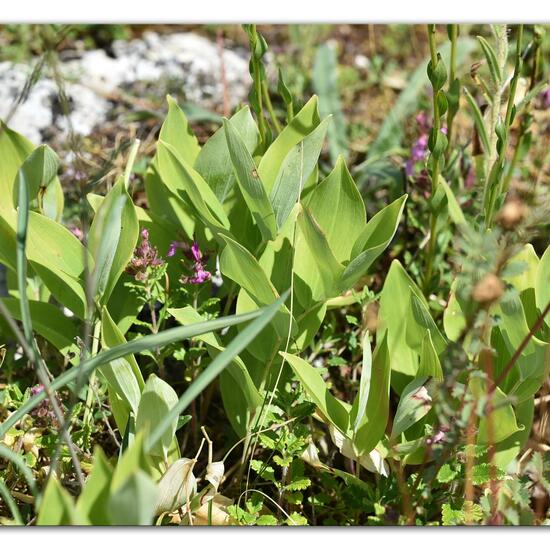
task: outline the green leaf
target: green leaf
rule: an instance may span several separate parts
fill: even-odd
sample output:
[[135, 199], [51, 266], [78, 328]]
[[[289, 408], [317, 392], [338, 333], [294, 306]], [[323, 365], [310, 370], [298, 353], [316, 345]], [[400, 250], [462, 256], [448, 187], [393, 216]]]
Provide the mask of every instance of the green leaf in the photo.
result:
[[0, 171], [0, 198], [0, 218], [7, 211], [13, 210], [14, 204], [14, 182], [18, 171], [22, 163], [34, 149], [34, 145], [23, 136], [12, 130], [7, 127], [4, 122], [0, 120], [0, 165], [2, 168]]
[[[48, 145], [40, 145], [25, 159], [18, 172], [17, 178], [23, 177], [27, 186], [29, 201], [35, 199], [39, 193], [43, 194], [56, 177], [58, 166], [58, 158], [55, 152]], [[14, 186], [14, 201], [17, 202], [18, 193], [17, 190], [19, 184], [17, 180]]]
[[489, 139], [482, 114], [475, 100], [470, 93], [467, 88], [464, 88], [465, 95], [468, 102], [472, 110], [472, 113], [474, 118], [474, 122], [476, 129], [484, 150], [487, 155], [490, 151], [490, 144]]
[[246, 203], [265, 241], [275, 238], [277, 231], [277, 226], [274, 213], [265, 187], [261, 180], [256, 166], [242, 138], [229, 120], [224, 119], [225, 136], [234, 171], [238, 185]]
[[[389, 406], [391, 367], [389, 360], [389, 354], [387, 344], [387, 334], [376, 348], [372, 362], [371, 369], [365, 369], [365, 359], [362, 366], [367, 372], [361, 375], [360, 391], [354, 403], [357, 414], [354, 425], [354, 431], [353, 444], [359, 456], [369, 454], [384, 436], [389, 414]], [[362, 378], [366, 375], [367, 379], [364, 383]], [[369, 347], [368, 341], [362, 345]], [[365, 392], [368, 396], [365, 402]]]
[[168, 108], [168, 114], [160, 130], [159, 139], [167, 143], [173, 147], [178, 157], [190, 166], [193, 166], [201, 150], [197, 140], [189, 126], [187, 118], [174, 99], [169, 95], [167, 96]]
[[444, 190], [447, 200], [447, 204], [449, 212], [451, 219], [455, 224], [459, 225], [466, 224], [466, 220], [463, 213], [461, 208], [457, 201], [455, 196], [452, 190], [444, 178], [440, 176], [439, 181], [440, 188]]
[[[179, 399], [177, 403], [154, 430], [148, 441], [148, 448], [152, 447], [161, 438], [163, 433], [169, 428], [174, 418], [177, 419], [200, 393], [223, 371], [242, 350], [246, 348], [255, 337], [268, 325], [288, 296], [288, 290], [280, 298], [264, 309], [256, 313], [257, 318], [233, 339], [229, 344], [195, 380]], [[212, 323], [211, 321], [203, 325]], [[203, 323], [194, 325], [195, 327]]]
[[487, 41], [486, 39], [478, 35], [476, 38], [481, 46], [487, 62], [494, 86], [500, 86], [502, 82], [502, 77], [500, 68], [497, 59], [497, 57], [493, 49]]
[[[535, 291], [537, 308], [542, 312], [550, 302], [550, 245], [545, 251], [540, 260], [536, 275]], [[549, 323], [548, 318], [545, 322]]]
[[[178, 396], [172, 387], [163, 380], [152, 373], [147, 381], [140, 401], [136, 419], [136, 432], [143, 430], [150, 432], [169, 414], [178, 401]], [[176, 416], [164, 432], [159, 436], [159, 440], [155, 445], [151, 445], [148, 450], [152, 455], [163, 457], [166, 461], [168, 451], [176, 431], [178, 418]]]
[[[408, 345], [406, 336], [409, 319], [414, 318], [409, 313], [411, 301], [411, 290], [423, 305], [427, 309], [427, 304], [420, 290], [401, 265], [398, 260], [394, 260], [391, 265], [382, 290], [380, 299], [379, 322], [377, 337], [380, 338], [386, 330], [388, 334], [388, 346], [392, 371], [405, 375], [412, 376], [416, 374], [418, 367], [418, 354], [420, 350], [416, 351]], [[392, 384], [399, 382], [398, 380], [392, 380]]]
[[269, 198], [275, 214], [278, 228], [282, 227], [300, 196], [306, 182], [316, 167], [328, 127], [329, 119], [327, 118], [312, 132], [291, 149], [283, 161]]
[[[296, 247], [296, 254], [301, 259], [295, 262], [295, 273], [305, 281], [317, 279], [318, 283], [312, 286], [311, 290], [313, 299], [317, 301], [323, 301], [338, 294], [337, 283], [344, 269], [335, 256], [322, 229], [307, 207], [299, 212], [297, 219], [300, 231]], [[309, 265], [303, 260], [307, 260], [307, 256], [302, 256], [301, 245], [302, 239], [309, 251], [310, 257], [313, 261]], [[314, 266], [316, 272], [310, 276], [304, 275], [303, 271]]]
[[[486, 416], [480, 417], [477, 436], [477, 444], [482, 445], [495, 444], [500, 442], [524, 428], [517, 425], [516, 417], [512, 406], [508, 397], [500, 388], [496, 387], [492, 399], [492, 406], [491, 421]], [[487, 384], [480, 376], [471, 376], [469, 384], [469, 390], [476, 399], [486, 402], [487, 390]]]
[[293, 147], [314, 130], [319, 125], [320, 121], [318, 110], [318, 101], [316, 96], [313, 96], [300, 111], [282, 131], [272, 143], [263, 156], [258, 167], [258, 174], [265, 187], [267, 194], [271, 193], [273, 187], [277, 176], [284, 160]]
[[158, 172], [162, 180], [171, 192], [181, 200], [187, 196], [204, 223], [212, 230], [215, 235], [221, 233], [228, 234], [229, 222], [225, 213], [223, 207], [210, 187], [201, 176], [179, 157], [173, 147], [169, 144], [159, 140], [157, 147]]
[[77, 502], [77, 510], [80, 515], [85, 518], [93, 525], [111, 525], [111, 519], [107, 508], [113, 471], [112, 467], [107, 460], [101, 448], [97, 446], [94, 451], [94, 455], [92, 471]]
[[[258, 262], [249, 251], [235, 241], [227, 237], [223, 237], [226, 245], [220, 257], [220, 268], [223, 274], [231, 279], [247, 292], [257, 306], [263, 306], [272, 303], [279, 295], [269, 280]], [[276, 315], [274, 323], [277, 333], [280, 337], [285, 337], [288, 333], [289, 319], [290, 313], [284, 305], [282, 311]]]
[[350, 406], [342, 401], [334, 397], [327, 387], [318, 371], [307, 362], [298, 356], [283, 352], [278, 352], [288, 363], [303, 386], [308, 396], [316, 405], [325, 419], [344, 434], [349, 434], [350, 422], [349, 414], [350, 412]]
[[406, 333], [406, 339], [407, 345], [420, 353], [421, 352], [425, 336], [427, 331], [431, 333], [431, 340], [437, 354], [442, 353], [445, 349], [447, 344], [445, 339], [441, 334], [437, 326], [433, 320], [423, 300], [414, 291], [413, 287], [410, 287], [410, 304], [408, 309], [408, 313]]
[[139, 225], [135, 209], [132, 201], [126, 190], [122, 176], [104, 199], [95, 216], [90, 229], [88, 243], [95, 262], [95, 268], [92, 275], [94, 292], [99, 297], [102, 304], [106, 303], [124, 269], [132, 257], [139, 235]]
[[141, 471], [148, 475], [151, 473], [151, 468], [150, 463], [144, 449], [144, 432], [137, 433], [131, 444], [126, 448], [120, 457], [112, 477], [111, 486], [111, 494], [123, 486], [130, 476], [138, 471]]
[[422, 341], [422, 345], [421, 350], [419, 366], [417, 376], [422, 377], [431, 377], [438, 381], [443, 381], [444, 377], [440, 361], [432, 340], [431, 331], [427, 330]]
[[420, 377], [412, 380], [404, 389], [400, 399], [394, 419], [391, 435], [391, 439], [394, 440], [401, 434], [420, 420], [431, 410], [431, 399], [424, 384], [428, 381], [428, 377]]
[[348, 170], [343, 157], [339, 157], [333, 170], [314, 190], [307, 201], [306, 205], [325, 234], [331, 249], [339, 262], [343, 262], [349, 260], [354, 243], [365, 226], [366, 214], [363, 200]]
[[313, 88], [319, 99], [320, 116], [324, 117], [333, 114], [333, 123], [328, 130], [329, 149], [331, 162], [334, 163], [340, 155], [347, 156], [348, 144], [346, 122], [340, 99], [340, 95], [338, 87], [338, 62], [335, 49], [328, 42], [317, 47], [312, 73], [312, 80]]
[[[196, 160], [194, 167], [211, 187], [219, 201], [223, 203], [233, 188], [235, 181], [235, 177], [227, 144], [224, 126], [213, 134], [203, 146]], [[253, 154], [259, 142], [259, 131], [247, 105], [230, 118], [231, 123], [242, 139], [249, 153]]]
[[[137, 414], [142, 392], [144, 385], [143, 377], [132, 354], [125, 357], [118, 358], [103, 366], [99, 370], [106, 380], [110, 390], [116, 392], [118, 399], [126, 406], [122, 409], [113, 406], [113, 413], [120, 432], [124, 433], [130, 412]], [[102, 346], [104, 350], [127, 342], [110, 316], [106, 308], [103, 308], [101, 329]], [[110, 393], [111, 401], [113, 395]]]
[[131, 473], [122, 485], [110, 495], [107, 508], [112, 524], [119, 526], [151, 525], [154, 517], [155, 504], [158, 496], [158, 490], [156, 485], [146, 474], [141, 471], [137, 471]]
[[371, 218], [355, 241], [351, 253], [352, 260], [346, 267], [342, 276], [340, 284], [340, 288], [343, 290], [350, 288], [369, 268], [373, 263], [387, 247], [393, 238], [397, 230], [408, 194], [403, 196], [381, 210]]
[[52, 526], [67, 525], [74, 525], [78, 524], [78, 517], [75, 511], [75, 506], [73, 500], [67, 492], [59, 483], [55, 477], [51, 477], [44, 492], [38, 514], [37, 525], [48, 525]]

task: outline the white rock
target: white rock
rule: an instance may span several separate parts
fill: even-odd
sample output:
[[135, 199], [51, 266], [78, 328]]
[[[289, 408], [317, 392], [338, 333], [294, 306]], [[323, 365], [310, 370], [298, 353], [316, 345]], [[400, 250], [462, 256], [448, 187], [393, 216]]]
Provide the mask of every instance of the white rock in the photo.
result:
[[[142, 38], [129, 41], [114, 41], [113, 46], [114, 57], [109, 57], [103, 49], [84, 52], [81, 58], [59, 63], [59, 70], [66, 80], [64, 86], [71, 103], [70, 122], [58, 111], [58, 87], [47, 67], [40, 79], [31, 89], [25, 101], [19, 104], [9, 120], [9, 126], [35, 143], [42, 142], [42, 131], [52, 126], [65, 135], [70, 126], [75, 133], [86, 135], [107, 118], [111, 104], [105, 97], [114, 92], [121, 86], [141, 82], [157, 83], [163, 79], [181, 81], [181, 86], [187, 100], [201, 107], [214, 110], [223, 103], [224, 93], [221, 56], [222, 55], [228, 96], [231, 106], [236, 106], [246, 98], [251, 82], [248, 70], [247, 54], [240, 55], [226, 48], [221, 52], [216, 44], [204, 37], [191, 33], [179, 33], [163, 35], [147, 31]], [[24, 87], [33, 65], [34, 61], [28, 65], [14, 65], [8, 62], [0, 63], [0, 118], [6, 119]]]

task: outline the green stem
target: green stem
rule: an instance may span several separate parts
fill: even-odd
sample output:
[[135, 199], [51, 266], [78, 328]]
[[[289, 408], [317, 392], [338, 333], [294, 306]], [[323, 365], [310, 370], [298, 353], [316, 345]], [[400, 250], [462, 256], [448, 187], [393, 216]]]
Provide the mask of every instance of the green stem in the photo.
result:
[[268, 86], [266, 81], [262, 81], [262, 90], [264, 95], [266, 106], [275, 129], [278, 134], [281, 132], [281, 127], [276, 116], [274, 112], [273, 106], [270, 98]]
[[[456, 78], [457, 50], [458, 26], [456, 23], [451, 26], [451, 34], [450, 38], [451, 42], [450, 70], [449, 77], [449, 85], [452, 86]], [[447, 118], [447, 137], [448, 141], [447, 150], [447, 156], [449, 156], [452, 150], [451, 150], [453, 130], [453, 124], [455, 115], [455, 111], [449, 111]]]
[[[437, 236], [436, 234], [437, 224], [437, 218], [436, 214], [432, 212], [430, 216], [430, 228], [429, 243], [427, 252], [426, 267], [423, 284], [425, 293], [427, 293], [432, 276], [433, 268], [433, 263], [435, 252]], [[438, 187], [440, 170], [439, 157], [432, 154], [431, 157], [432, 164], [431, 177], [431, 187], [432, 199]], [[428, 25], [428, 35], [432, 68], [435, 68], [438, 61], [436, 48], [435, 33], [436, 32], [435, 25]], [[439, 136], [441, 125], [439, 106], [437, 100], [437, 92], [434, 88], [433, 93], [433, 132], [435, 136]]]

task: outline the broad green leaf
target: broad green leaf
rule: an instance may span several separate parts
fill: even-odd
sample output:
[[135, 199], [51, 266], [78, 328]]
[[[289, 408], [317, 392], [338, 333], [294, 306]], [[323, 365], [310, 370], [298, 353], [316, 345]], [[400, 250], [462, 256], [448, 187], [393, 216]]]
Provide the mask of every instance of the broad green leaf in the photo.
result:
[[95, 260], [95, 267], [93, 275], [95, 291], [99, 297], [101, 303], [105, 304], [118, 280], [132, 256], [139, 236], [139, 225], [133, 203], [125, 188], [123, 178], [120, 178], [105, 198], [94, 218], [89, 234], [89, 248]]
[[312, 213], [315, 219], [325, 234], [331, 249], [339, 263], [350, 259], [354, 243], [365, 227], [366, 214], [363, 200], [347, 168], [343, 157], [339, 157], [333, 170], [314, 190], [306, 202], [307, 206]]
[[[183, 233], [190, 239], [194, 237], [196, 224], [196, 214], [192, 206], [183, 200], [182, 196], [177, 194], [177, 189], [164, 183], [153, 163], [145, 175], [144, 183], [148, 202], [147, 219], [142, 218], [140, 209], [136, 207], [140, 224], [153, 223], [148, 226], [151, 236], [162, 228], [168, 235], [168, 240], [174, 240], [174, 236]], [[183, 187], [180, 188], [183, 194]]]
[[113, 474], [113, 468], [107, 460], [101, 448], [97, 446], [94, 452], [93, 464], [92, 471], [77, 501], [77, 510], [80, 516], [87, 519], [91, 525], [111, 525], [111, 519], [107, 511], [107, 507], [110, 491], [111, 482]]
[[[536, 297], [536, 302], [538, 309], [542, 312], [547, 307], [550, 302], [550, 245], [545, 251], [540, 260], [536, 275], [535, 293]], [[550, 324], [550, 320], [546, 319], [547, 324]]]
[[198, 173], [178, 157], [177, 153], [171, 145], [159, 140], [157, 147], [158, 172], [162, 180], [171, 192], [182, 200], [186, 195], [204, 223], [212, 230], [215, 235], [220, 233], [228, 234], [229, 222], [222, 206], [210, 187]]
[[[236, 315], [215, 319], [202, 323], [198, 323], [188, 327], [176, 327], [154, 334], [139, 338], [113, 348], [104, 350], [94, 356], [84, 360], [78, 368], [69, 369], [52, 381], [51, 386], [52, 391], [56, 391], [66, 386], [80, 376], [87, 377], [96, 369], [116, 359], [132, 354], [163, 347], [172, 343], [241, 323], [260, 317], [259, 322], [253, 325], [254, 329], [240, 335], [235, 344], [229, 346], [213, 363], [216, 363], [215, 367], [219, 369], [219, 365], [222, 360], [230, 362], [235, 349], [239, 349], [235, 354], [240, 352], [242, 343], [248, 344], [257, 333], [256, 330], [261, 330], [272, 318], [277, 310], [281, 306], [288, 295], [288, 291], [270, 307], [240, 315]], [[0, 425], [0, 440], [6, 434], [8, 430], [24, 417], [27, 413], [35, 408], [47, 397], [43, 391], [29, 399], [24, 403]], [[187, 395], [194, 394], [190, 390]]]
[[279, 352], [282, 357], [287, 361], [304, 388], [308, 396], [315, 404], [319, 409], [326, 421], [334, 426], [344, 435], [350, 433], [350, 406], [332, 395], [318, 371], [306, 361], [295, 355], [283, 352]]
[[173, 147], [178, 157], [192, 167], [200, 151], [200, 147], [197, 140], [189, 126], [187, 118], [174, 99], [169, 95], [167, 96], [168, 108], [168, 114], [160, 130], [159, 139], [167, 143]]
[[[477, 444], [482, 445], [495, 444], [500, 442], [517, 432], [523, 429], [523, 427], [518, 427], [514, 411], [509, 399], [503, 391], [496, 387], [492, 399], [492, 407], [491, 420], [486, 416], [481, 417], [479, 423], [477, 437]], [[469, 384], [469, 389], [475, 399], [482, 400], [486, 404], [487, 392], [487, 384], [480, 376], [471, 376]]]
[[64, 205], [64, 198], [63, 189], [57, 176], [46, 188], [42, 196], [42, 204], [41, 206], [43, 214], [51, 219], [60, 223], [63, 217]]
[[[29, 303], [32, 324], [35, 331], [47, 340], [61, 353], [66, 356], [79, 353], [79, 349], [76, 344], [77, 328], [72, 320], [64, 315], [60, 309], [52, 304], [34, 300], [30, 300]], [[16, 298], [7, 297], [1, 299], [12, 316], [17, 320], [21, 320], [19, 300]]]
[[122, 485], [110, 495], [107, 508], [112, 524], [119, 526], [151, 525], [154, 518], [155, 504], [158, 497], [158, 489], [155, 483], [142, 471], [139, 470], [131, 473]]
[[[364, 350], [363, 369], [361, 376], [360, 389], [353, 406], [357, 412], [354, 424], [354, 432], [353, 443], [358, 455], [364, 455], [370, 453], [380, 441], [384, 435], [389, 415], [389, 404], [391, 369], [387, 344], [386, 334], [376, 349], [370, 366], [368, 359], [369, 352], [366, 358]], [[362, 349], [371, 347], [366, 336]]]
[[[107, 381], [109, 389], [115, 392], [119, 400], [124, 404], [124, 408], [118, 407], [113, 407], [113, 413], [120, 432], [124, 433], [130, 412], [137, 414], [144, 382], [141, 373], [133, 355], [129, 355], [114, 360], [98, 369]], [[116, 346], [127, 342], [110, 316], [106, 308], [102, 310], [102, 345], [104, 349]]]
[[412, 380], [404, 389], [400, 399], [394, 419], [391, 435], [391, 439], [394, 440], [410, 427], [417, 423], [421, 419], [431, 410], [431, 398], [424, 384], [428, 381], [428, 377], [420, 377]]
[[423, 345], [425, 335], [429, 331], [431, 334], [431, 340], [437, 354], [442, 353], [447, 344], [445, 339], [441, 334], [437, 326], [433, 320], [426, 305], [414, 291], [413, 286], [410, 289], [410, 302], [408, 312], [406, 334], [406, 343], [413, 349], [420, 353]]
[[49, 480], [43, 495], [38, 513], [37, 525], [61, 526], [62, 525], [75, 525], [79, 524], [78, 517], [75, 511], [75, 506], [71, 497], [55, 477], [51, 477]]
[[348, 144], [345, 115], [342, 109], [338, 85], [338, 62], [335, 49], [329, 42], [321, 45], [317, 48], [312, 73], [312, 82], [314, 90], [318, 97], [321, 116], [333, 115], [333, 122], [328, 131], [329, 151], [332, 164], [341, 155], [347, 156]]
[[[316, 280], [317, 284], [311, 285], [312, 298], [316, 301], [323, 301], [338, 294], [337, 283], [344, 269], [335, 256], [322, 229], [307, 207], [299, 212], [297, 220], [301, 232], [297, 240], [296, 251], [295, 272], [302, 280], [307, 282]], [[306, 254], [304, 248], [309, 249], [309, 258]], [[309, 274], [305, 273], [309, 269], [316, 270]]]
[[318, 110], [318, 99], [314, 95], [291, 121], [281, 132], [266, 151], [262, 158], [258, 167], [258, 174], [265, 187], [267, 194], [271, 193], [278, 173], [285, 158], [292, 148], [315, 129], [319, 125], [320, 121]]
[[93, 269], [94, 263], [88, 252], [74, 235], [63, 226], [44, 216], [34, 212], [29, 212], [29, 219], [27, 241], [27, 257], [30, 265], [48, 288], [56, 299], [80, 318], [84, 318], [86, 309], [86, 300], [83, 281], [84, 273], [84, 256], [88, 254], [89, 268]]
[[422, 377], [432, 377], [437, 381], [443, 381], [444, 378], [440, 361], [432, 340], [431, 331], [427, 330], [422, 341], [419, 365], [417, 376]]
[[371, 218], [355, 241], [351, 254], [352, 259], [346, 267], [341, 279], [340, 288], [343, 290], [349, 289], [369, 268], [373, 263], [387, 247], [393, 238], [397, 230], [408, 194], [403, 196], [384, 208]]
[[224, 119], [224, 126], [226, 141], [238, 185], [246, 203], [265, 241], [275, 238], [277, 231], [277, 226], [274, 213], [265, 187], [260, 178], [256, 165], [241, 136], [229, 120]]
[[[136, 428], [137, 432], [144, 430], [149, 433], [162, 421], [178, 402], [178, 396], [171, 386], [154, 374], [151, 374], [147, 381], [140, 401], [136, 419]], [[159, 438], [159, 441], [148, 449], [151, 454], [162, 457], [166, 460], [168, 451], [177, 428], [177, 418], [174, 418], [171, 423]]]
[[[178, 418], [198, 395], [223, 371], [242, 350], [246, 348], [255, 337], [268, 325], [288, 296], [288, 290], [280, 298], [264, 309], [256, 313], [257, 318], [251, 323], [230, 342], [224, 351], [219, 354], [212, 362], [194, 381], [178, 400], [177, 404], [153, 431], [148, 440], [148, 449], [155, 445], [170, 426], [174, 419]], [[205, 324], [207, 325], [213, 322], [211, 321]], [[0, 426], [0, 436], [2, 435]], [[199, 326], [203, 323], [194, 326]]]
[[[379, 322], [377, 337], [380, 338], [387, 330], [388, 336], [388, 346], [392, 371], [410, 376], [415, 375], [418, 368], [418, 353], [409, 346], [406, 339], [410, 305], [411, 288], [414, 289], [414, 294], [427, 309], [427, 305], [420, 290], [401, 265], [398, 260], [394, 260], [391, 265], [382, 290], [380, 299]], [[392, 379], [392, 384], [399, 382]]]
[[[221, 126], [208, 140], [203, 146], [195, 162], [194, 167], [211, 187], [219, 201], [223, 203], [233, 188], [235, 181], [235, 177], [225, 135], [225, 129]], [[259, 142], [259, 131], [247, 105], [230, 118], [231, 123], [242, 139], [249, 153], [253, 154]]]
[[[252, 299], [256, 305], [263, 306], [273, 302], [279, 296], [258, 262], [251, 253], [238, 243], [229, 238], [224, 236], [223, 240], [227, 243], [220, 257], [220, 268], [223, 274], [237, 283]], [[282, 311], [276, 316], [274, 323], [277, 333], [281, 337], [285, 337], [288, 333], [289, 319], [290, 313], [284, 305]]]
[[[537, 281], [537, 275], [540, 261], [532, 245], [528, 243], [521, 249], [519, 253], [513, 256], [507, 263], [507, 267], [514, 266], [519, 272], [511, 276], [504, 275], [503, 280], [507, 283], [511, 284], [517, 291], [521, 293], [526, 290], [531, 289], [536, 289]], [[550, 275], [549, 282], [550, 284]]]
[[456, 294], [457, 286], [457, 281], [455, 280], [451, 285], [451, 290], [446, 308], [445, 307], [443, 318], [443, 324], [446, 336], [452, 341], [455, 342], [459, 339], [466, 326], [466, 320]]
[[278, 228], [283, 226], [297, 201], [303, 189], [306, 182], [316, 167], [325, 137], [330, 119], [326, 118], [317, 128], [291, 149], [283, 161], [269, 198], [275, 214]]
[[0, 119], [0, 165], [2, 168], [0, 171], [0, 218], [7, 211], [13, 210], [14, 204], [14, 195], [13, 190], [15, 178], [20, 167], [23, 162], [34, 149], [34, 145], [23, 136], [10, 129]]
[[[58, 166], [58, 158], [54, 151], [47, 145], [41, 145], [34, 150], [23, 162], [18, 172], [17, 179], [23, 177], [27, 186], [29, 201], [35, 199], [40, 192], [41, 196], [56, 177]], [[18, 181], [16, 181], [13, 189], [14, 199], [14, 203], [17, 204], [17, 195]]]

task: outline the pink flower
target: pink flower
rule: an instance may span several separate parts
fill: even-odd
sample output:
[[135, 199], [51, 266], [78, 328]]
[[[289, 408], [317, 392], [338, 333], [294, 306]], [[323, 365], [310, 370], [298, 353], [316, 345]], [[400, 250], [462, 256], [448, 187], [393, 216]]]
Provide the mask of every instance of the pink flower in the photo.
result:
[[206, 268], [207, 257], [201, 251], [198, 242], [195, 240], [191, 246], [185, 242], [173, 241], [166, 256], [171, 257], [175, 255], [177, 249], [182, 249], [187, 258], [192, 261], [191, 275], [185, 275], [180, 278], [180, 281], [184, 284], [201, 284], [211, 279], [212, 275]]
[[164, 264], [164, 260], [158, 256], [158, 249], [152, 245], [149, 240], [149, 233], [147, 229], [143, 229], [141, 233], [141, 243], [135, 248], [133, 257], [128, 264], [125, 270], [128, 273], [134, 276], [135, 280], [145, 282], [149, 277], [152, 269], [156, 268]]

